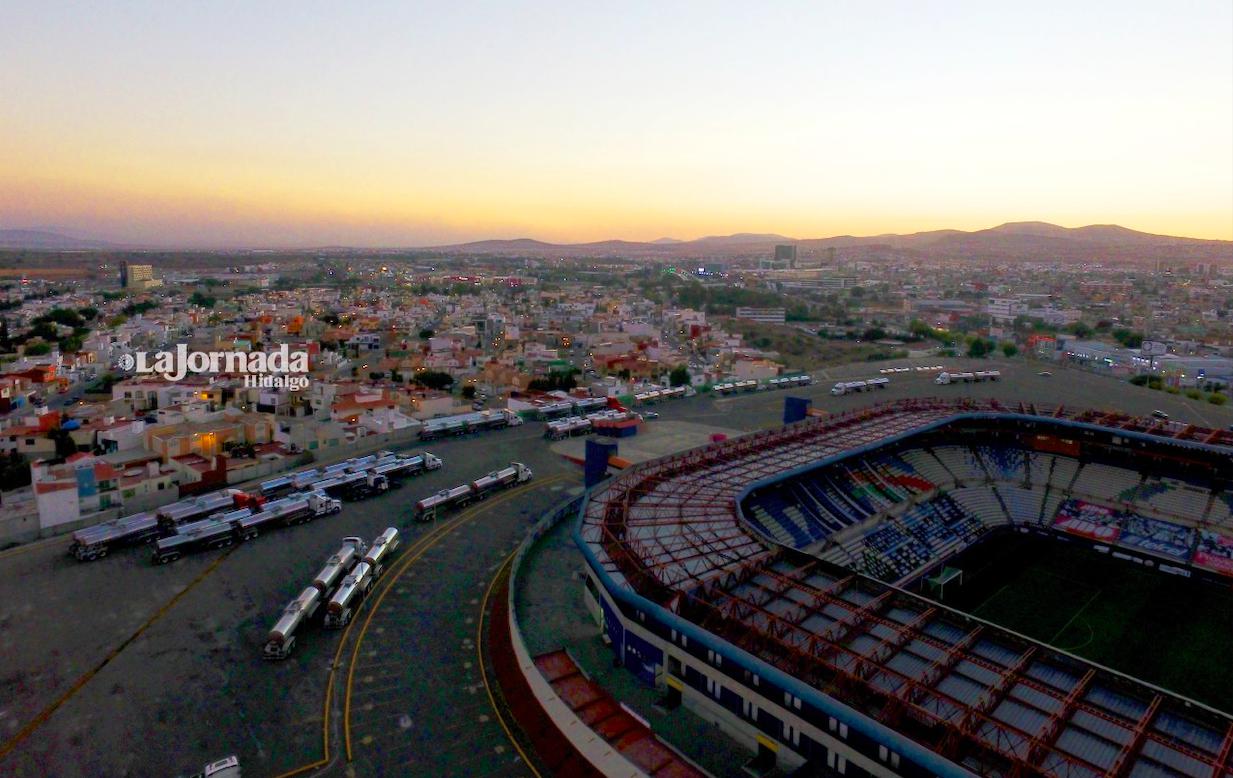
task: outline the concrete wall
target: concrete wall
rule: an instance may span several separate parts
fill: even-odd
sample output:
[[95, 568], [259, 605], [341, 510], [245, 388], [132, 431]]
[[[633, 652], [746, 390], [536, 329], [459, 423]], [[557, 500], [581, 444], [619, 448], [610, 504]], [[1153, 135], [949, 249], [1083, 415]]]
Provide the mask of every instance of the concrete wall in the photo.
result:
[[555, 510], [539, 522], [520, 546], [511, 566], [507, 605], [508, 621], [516, 662], [536, 700], [556, 727], [582, 757], [603, 775], [624, 778], [646, 775], [643, 771], [623, 756], [601, 736], [582, 721], [556, 693], [535, 665], [528, 651], [516, 618], [515, 598], [517, 573], [528, 549], [546, 532], [561, 521], [577, 515], [579, 500], [575, 499]]

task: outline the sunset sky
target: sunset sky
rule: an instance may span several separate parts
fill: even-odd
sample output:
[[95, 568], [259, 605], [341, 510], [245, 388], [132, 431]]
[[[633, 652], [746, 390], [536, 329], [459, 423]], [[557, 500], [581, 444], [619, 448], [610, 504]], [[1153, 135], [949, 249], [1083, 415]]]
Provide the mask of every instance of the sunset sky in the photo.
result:
[[8, 0], [0, 12], [0, 228], [48, 229], [112, 241], [185, 246], [425, 245], [483, 238], [533, 237], [556, 241], [681, 238], [746, 231], [808, 237], [992, 226], [1005, 221], [1042, 220], [1063, 224], [1116, 223], [1150, 232], [1233, 239], [1233, 2], [904, 2], [698, 3], [128, 2], [81, 4]]

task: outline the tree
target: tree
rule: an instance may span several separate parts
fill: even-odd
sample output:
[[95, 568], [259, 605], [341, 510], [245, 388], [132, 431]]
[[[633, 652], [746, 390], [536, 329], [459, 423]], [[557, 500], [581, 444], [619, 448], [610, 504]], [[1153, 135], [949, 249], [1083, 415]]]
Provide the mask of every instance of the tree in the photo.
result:
[[427, 340], [432, 338], [435, 334], [434, 330], [429, 328], [424, 328], [419, 331], [418, 335], [421, 340]]
[[56, 428], [49, 433], [49, 437], [55, 442], [56, 457], [61, 458], [68, 457], [77, 452], [77, 446], [70, 433], [62, 428]]
[[669, 375], [669, 382], [672, 387], [684, 386], [690, 384], [691, 380], [689, 372], [685, 364], [680, 364], [673, 368]]
[[122, 311], [126, 316], [131, 316], [144, 313], [159, 307], [157, 303], [148, 300], [137, 303], [131, 303], [123, 308]]
[[7, 455], [0, 455], [0, 490], [9, 490], [21, 488], [31, 484], [31, 474], [29, 465], [24, 456], [13, 450]]
[[1092, 330], [1088, 325], [1081, 321], [1070, 324], [1064, 329], [1079, 338], [1087, 338], [1092, 334]]
[[545, 378], [533, 379], [528, 385], [528, 390], [545, 392], [550, 391], [569, 391], [577, 386], [575, 374], [579, 372], [576, 367], [564, 372], [553, 371]]
[[464, 399], [471, 400], [475, 397], [476, 391], [476, 387], [472, 383], [462, 387], [461, 394]]
[[98, 317], [99, 312], [97, 308], [91, 307], [84, 307], [77, 310], [79, 314], [84, 320], [91, 321]]
[[213, 308], [217, 301], [215, 297], [205, 295], [198, 291], [194, 291], [192, 295], [188, 298], [190, 304], [205, 308]]
[[974, 337], [970, 339], [967, 352], [967, 356], [973, 358], [983, 358], [993, 352], [995, 346], [992, 342], [979, 337]]
[[51, 345], [45, 342], [40, 342], [28, 346], [25, 350], [25, 354], [29, 356], [39, 356], [48, 354], [51, 350]]
[[1009, 358], [1015, 356], [1018, 352], [1018, 347], [1013, 343], [1008, 341], [1001, 344], [1001, 349], [1004, 355]]
[[415, 383], [430, 389], [444, 390], [451, 386], [454, 382], [454, 378], [447, 373], [436, 371], [423, 371], [416, 374], [414, 379]]
[[866, 329], [862, 335], [862, 340], [871, 341], [883, 340], [886, 336], [885, 330], [880, 327], [871, 327], [873, 328]]
[[1112, 335], [1119, 343], [1128, 348], [1140, 348], [1144, 338], [1141, 333], [1137, 333], [1125, 328], [1120, 328], [1113, 330]]
[[38, 324], [46, 322], [49, 323], [61, 324], [71, 327], [80, 327], [84, 323], [82, 317], [74, 310], [62, 308], [54, 308], [47, 313], [32, 319], [33, 323]]

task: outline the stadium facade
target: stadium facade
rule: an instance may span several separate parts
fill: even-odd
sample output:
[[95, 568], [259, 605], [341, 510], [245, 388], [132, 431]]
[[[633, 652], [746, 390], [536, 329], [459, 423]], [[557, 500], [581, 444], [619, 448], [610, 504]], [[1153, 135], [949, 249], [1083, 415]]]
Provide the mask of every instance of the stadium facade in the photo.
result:
[[804, 422], [715, 444], [632, 468], [594, 488], [582, 505], [574, 537], [587, 561], [586, 598], [619, 662], [645, 682], [664, 689], [666, 704], [684, 703], [757, 752], [759, 766], [792, 769], [808, 762], [820, 775], [897, 775], [1201, 776], [1232, 778], [1233, 717], [945, 606], [910, 589], [959, 552], [998, 532], [1053, 534], [1173, 575], [1221, 579], [1233, 576], [1233, 518], [1224, 485], [1233, 483], [1230, 433], [1114, 414], [966, 401], [906, 401]]

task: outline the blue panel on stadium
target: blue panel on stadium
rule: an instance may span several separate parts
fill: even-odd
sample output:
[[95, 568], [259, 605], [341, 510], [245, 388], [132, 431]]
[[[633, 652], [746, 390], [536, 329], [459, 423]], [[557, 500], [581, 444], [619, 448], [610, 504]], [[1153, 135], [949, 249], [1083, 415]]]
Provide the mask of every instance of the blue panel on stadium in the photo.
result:
[[586, 440], [586, 447], [584, 473], [585, 486], [589, 488], [603, 480], [606, 476], [609, 457], [617, 455], [618, 447], [616, 443], [610, 443], [593, 440]]
[[804, 420], [807, 416], [812, 402], [809, 398], [791, 397], [785, 397], [783, 420], [784, 424], [789, 424]]
[[635, 674], [640, 680], [649, 685], [655, 685], [656, 667], [663, 664], [663, 653], [660, 649], [633, 633], [625, 633], [625, 667]]

